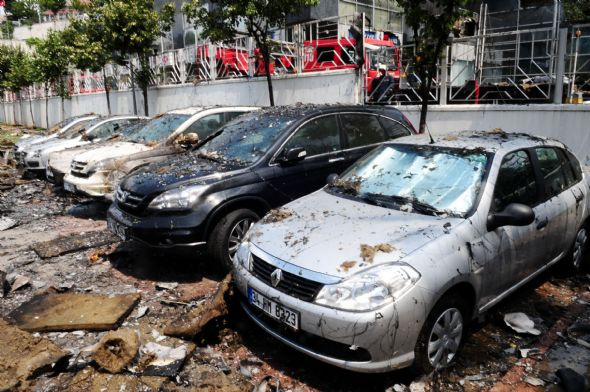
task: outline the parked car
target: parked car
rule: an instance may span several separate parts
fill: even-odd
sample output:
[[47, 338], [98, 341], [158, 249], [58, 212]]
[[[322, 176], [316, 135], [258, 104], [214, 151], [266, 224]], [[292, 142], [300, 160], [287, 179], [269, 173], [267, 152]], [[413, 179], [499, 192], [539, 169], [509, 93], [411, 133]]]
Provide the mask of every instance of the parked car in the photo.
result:
[[[245, 113], [259, 109], [254, 107], [194, 107], [169, 112], [153, 120], [142, 129], [130, 136], [128, 140], [120, 141], [77, 155], [71, 163], [71, 169], [65, 178], [65, 187], [71, 191], [91, 196], [112, 198], [112, 194], [118, 182], [124, 175], [140, 166], [165, 159], [167, 156], [184, 152], [206, 138], [224, 124]], [[67, 169], [64, 164], [61, 170]]]
[[[64, 150], [54, 152], [49, 154], [48, 162], [46, 168], [46, 178], [51, 182], [57, 185], [64, 185], [64, 176], [69, 172], [72, 161], [75, 157], [87, 151], [101, 150], [103, 147], [108, 146], [118, 145], [128, 140], [150, 121], [149, 117], [138, 121], [121, 126], [115, 133], [99, 142], [95, 143], [86, 144]], [[143, 151], [146, 147], [139, 144], [135, 144], [136, 151]]]
[[113, 135], [120, 127], [140, 120], [146, 117], [130, 116], [114, 116], [112, 117], [92, 120], [80, 129], [72, 128], [71, 131], [77, 131], [77, 135], [69, 131], [55, 138], [29, 148], [25, 157], [25, 169], [31, 171], [41, 171], [45, 173], [50, 153], [67, 149], [86, 144], [99, 142]]
[[88, 114], [86, 115], [78, 116], [69, 118], [62, 121], [49, 128], [45, 134], [40, 134], [36, 135], [26, 134], [15, 143], [14, 150], [15, 161], [20, 165], [24, 165], [23, 156], [24, 158], [23, 150], [34, 144], [38, 144], [57, 137], [63, 134], [76, 125], [83, 124], [91, 120], [98, 118], [99, 116], [92, 114]]
[[123, 179], [116, 193], [115, 201], [108, 212], [109, 228], [124, 239], [137, 239], [150, 245], [163, 247], [195, 245], [205, 245], [210, 257], [220, 266], [229, 269], [239, 243], [250, 226], [270, 209], [307, 194], [322, 187], [328, 174], [342, 171], [353, 162], [380, 143], [413, 133], [413, 127], [397, 109], [382, 107], [340, 106], [298, 106], [270, 108], [244, 115], [220, 129], [217, 136], [208, 141], [197, 151], [173, 157], [165, 161], [142, 168]]
[[243, 306], [249, 316], [268, 333], [288, 345], [322, 361], [358, 372], [380, 372], [412, 365], [426, 373], [453, 363], [463, 340], [467, 323], [493, 306], [561, 259], [573, 269], [579, 269], [585, 257], [588, 233], [589, 178], [572, 152], [559, 142], [522, 134], [468, 132], [448, 136], [431, 143], [428, 138], [404, 138], [383, 145], [369, 153], [323, 189], [286, 205], [254, 225], [239, 248], [234, 266], [235, 282], [244, 299]]

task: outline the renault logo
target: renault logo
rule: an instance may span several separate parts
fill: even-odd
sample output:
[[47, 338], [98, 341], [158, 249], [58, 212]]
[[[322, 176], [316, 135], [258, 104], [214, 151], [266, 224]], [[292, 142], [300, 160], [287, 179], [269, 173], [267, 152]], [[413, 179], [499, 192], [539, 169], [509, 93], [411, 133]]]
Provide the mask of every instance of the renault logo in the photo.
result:
[[277, 269], [271, 273], [270, 277], [272, 286], [275, 287], [277, 287], [280, 282], [282, 278], [282, 270], [278, 269]]

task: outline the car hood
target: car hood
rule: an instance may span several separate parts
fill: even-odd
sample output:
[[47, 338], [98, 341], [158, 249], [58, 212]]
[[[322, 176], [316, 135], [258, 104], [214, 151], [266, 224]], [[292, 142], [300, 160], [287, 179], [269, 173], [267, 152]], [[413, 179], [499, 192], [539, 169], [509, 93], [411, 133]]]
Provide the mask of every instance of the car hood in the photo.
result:
[[[459, 218], [438, 217], [402, 211], [375, 206], [330, 194], [323, 189], [286, 205], [275, 213], [271, 212], [251, 229], [249, 236], [251, 243], [263, 251], [279, 259], [305, 269], [336, 277], [345, 278], [360, 271], [385, 263], [396, 262], [430, 242], [449, 233], [464, 220]], [[411, 260], [403, 261], [412, 264]]]
[[171, 156], [160, 162], [153, 163], [139, 169], [128, 176], [121, 183], [121, 187], [125, 189], [142, 195], [146, 195], [154, 193], [159, 193], [174, 187], [207, 181], [205, 177], [216, 174], [216, 178], [223, 173], [227, 173], [244, 167], [229, 163], [213, 161], [208, 159], [198, 157], [193, 153], [188, 152]]
[[75, 161], [91, 164], [107, 159], [125, 157], [140, 152], [149, 150], [153, 148], [140, 143], [135, 143], [120, 141], [109, 143], [100, 147], [91, 149], [77, 156]]
[[70, 148], [60, 151], [53, 152], [49, 156], [49, 164], [52, 168], [57, 170], [63, 173], [68, 173], [70, 170], [71, 163], [74, 158], [83, 153], [97, 147], [91, 144], [86, 144], [86, 145]]
[[47, 140], [55, 138], [55, 135], [46, 136], [44, 135], [28, 135], [27, 137], [23, 137], [14, 145], [16, 145], [18, 149], [22, 149], [28, 146], [46, 141]]

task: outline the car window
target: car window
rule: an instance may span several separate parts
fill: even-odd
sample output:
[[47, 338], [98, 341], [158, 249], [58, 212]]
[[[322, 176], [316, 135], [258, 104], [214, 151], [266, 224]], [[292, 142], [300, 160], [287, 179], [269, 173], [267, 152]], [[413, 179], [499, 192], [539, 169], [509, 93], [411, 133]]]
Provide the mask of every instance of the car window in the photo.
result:
[[207, 137], [222, 126], [225, 122], [223, 113], [218, 113], [214, 114], [208, 115], [200, 119], [189, 126], [182, 134], [191, 133], [196, 133], [201, 140]]
[[501, 211], [508, 205], [512, 203], [521, 203], [533, 207], [538, 203], [537, 187], [533, 167], [528, 152], [521, 150], [509, 154], [505, 156], [501, 165], [496, 182], [494, 194], [494, 211]]
[[365, 114], [343, 114], [341, 117], [343, 130], [347, 140], [349, 148], [359, 147], [382, 142], [387, 139], [384, 130], [379, 122], [377, 116]]
[[581, 165], [579, 161], [574, 154], [569, 151], [566, 150], [565, 152], [571, 165], [573, 170], [576, 183], [582, 180], [583, 177], [582, 172]]
[[336, 115], [330, 115], [313, 119], [299, 128], [291, 139], [284, 145], [284, 150], [299, 147], [305, 148], [308, 156], [317, 155], [341, 150], [340, 132], [338, 126]]
[[167, 113], [156, 117], [152, 120], [132, 137], [132, 141], [143, 143], [153, 143], [162, 141], [168, 137], [181, 125], [191, 117], [187, 114]]
[[[565, 161], [564, 157], [560, 155], [558, 149], [549, 147], [541, 147], [535, 149], [539, 163], [539, 167], [544, 180], [545, 188], [546, 198], [550, 198], [560, 193], [568, 187], [568, 180], [566, 174], [565, 167], [569, 168], [569, 162]], [[574, 176], [572, 172], [570, 176]]]
[[411, 131], [398, 121], [393, 120], [386, 117], [379, 117], [382, 124], [389, 139], [393, 139], [405, 136], [411, 135]]
[[560, 161], [562, 162], [562, 166], [564, 173], [566, 181], [566, 189], [578, 182], [571, 163], [565, 153], [562, 149], [557, 149]]
[[121, 120], [117, 121], [110, 121], [104, 124], [99, 125], [98, 127], [91, 131], [92, 136], [96, 139], [102, 139], [110, 136], [116, 132], [124, 125], [129, 122], [126, 120]]

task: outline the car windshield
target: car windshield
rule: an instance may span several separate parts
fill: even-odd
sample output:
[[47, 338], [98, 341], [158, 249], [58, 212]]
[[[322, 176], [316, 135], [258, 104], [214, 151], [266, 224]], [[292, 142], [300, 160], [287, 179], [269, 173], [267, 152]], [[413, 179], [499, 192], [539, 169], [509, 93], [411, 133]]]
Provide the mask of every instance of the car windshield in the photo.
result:
[[334, 191], [353, 195], [367, 202], [397, 209], [435, 215], [445, 214], [463, 216], [473, 208], [481, 189], [489, 158], [489, 154], [481, 150], [457, 149], [432, 146], [395, 144], [379, 147], [347, 170], [345, 174], [328, 188]]
[[64, 139], [68, 139], [73, 138], [80, 135], [81, 133], [90, 128], [96, 124], [104, 119], [97, 118], [92, 120], [82, 121], [76, 124], [60, 135], [59, 134], [59, 138]]
[[59, 131], [60, 129], [73, 122], [77, 120], [80, 117], [72, 117], [61, 121], [54, 125], [50, 128], [48, 129], [47, 134], [52, 134]]
[[213, 159], [217, 159], [227, 161], [246, 166], [255, 162], [266, 153], [278, 138], [286, 127], [295, 121], [294, 116], [285, 116], [279, 112], [262, 114], [254, 112], [249, 114], [244, 115], [233, 121], [221, 129], [220, 134], [204, 144], [197, 152], [199, 156]]
[[167, 113], [150, 121], [140, 130], [135, 133], [129, 140], [134, 142], [143, 143], [158, 142], [162, 141], [172, 134], [180, 125], [190, 118], [190, 115], [184, 114]]
[[124, 126], [124, 128], [120, 135], [122, 139], [129, 140], [131, 140], [142, 128], [148, 124], [149, 120], [143, 119], [138, 121]]

